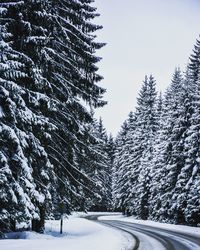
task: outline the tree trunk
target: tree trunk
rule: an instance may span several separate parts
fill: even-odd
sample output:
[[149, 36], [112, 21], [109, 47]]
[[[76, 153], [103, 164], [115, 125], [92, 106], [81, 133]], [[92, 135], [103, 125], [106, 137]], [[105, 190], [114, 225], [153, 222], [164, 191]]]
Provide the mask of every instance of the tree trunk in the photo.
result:
[[45, 225], [45, 209], [44, 207], [40, 207], [40, 219], [32, 219], [32, 231], [34, 231], [40, 233], [44, 233]]
[[63, 213], [61, 216], [60, 229], [60, 234], [64, 233], [63, 232]]
[[17, 231], [16, 230], [16, 221], [12, 219], [10, 221], [10, 230], [13, 232]]

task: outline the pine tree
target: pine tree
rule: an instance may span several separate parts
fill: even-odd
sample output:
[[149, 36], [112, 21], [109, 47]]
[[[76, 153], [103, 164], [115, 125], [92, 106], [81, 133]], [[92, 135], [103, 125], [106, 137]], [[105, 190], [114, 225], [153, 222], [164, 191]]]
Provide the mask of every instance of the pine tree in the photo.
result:
[[149, 163], [151, 161], [152, 147], [154, 137], [157, 127], [155, 110], [156, 98], [155, 81], [151, 75], [149, 79], [146, 77], [138, 99], [138, 105], [135, 114], [130, 113], [129, 118], [122, 132], [123, 143], [119, 143], [119, 147], [116, 158], [116, 168], [117, 184], [115, 188], [115, 202], [118, 207], [128, 214], [134, 214], [142, 218], [147, 218], [148, 214], [148, 202], [150, 185], [149, 172], [150, 168]]
[[[94, 53], [104, 45], [94, 41], [95, 37], [94, 32], [102, 27], [90, 23], [90, 20], [97, 16], [96, 9], [90, 6], [91, 1], [34, 1], [30, 0], [25, 2], [19, 1], [12, 2], [6, 1], [0, 4], [1, 12], [1, 28], [3, 34], [1, 38], [1, 54], [0, 69], [3, 92], [7, 91], [10, 99], [3, 94], [1, 101], [3, 105], [3, 114], [7, 108], [8, 117], [2, 117], [2, 122], [11, 127], [18, 136], [20, 132], [19, 143], [23, 143], [23, 153], [31, 174], [35, 195], [31, 198], [32, 204], [35, 208], [36, 213], [28, 216], [36, 219], [40, 219], [39, 224], [35, 221], [34, 226], [37, 231], [43, 229], [45, 216], [53, 209], [58, 209], [60, 203], [65, 203], [67, 213], [73, 210], [83, 208], [84, 203], [80, 199], [83, 190], [91, 189], [92, 181], [86, 176], [78, 163], [77, 159], [83, 149], [87, 150], [88, 144], [93, 140], [88, 132], [87, 128], [92, 121], [92, 117], [83, 102], [92, 107], [100, 107], [106, 103], [101, 100], [102, 94], [106, 91], [95, 84], [103, 78], [96, 73], [98, 69], [95, 64], [100, 60]], [[20, 187], [27, 191], [26, 185]], [[6, 148], [3, 143], [2, 149]], [[9, 154], [12, 149], [8, 149]]]
[[122, 212], [125, 213], [126, 208], [124, 205], [124, 197], [126, 194], [123, 185], [124, 182], [123, 175], [126, 171], [125, 164], [126, 159], [125, 158], [126, 152], [125, 154], [126, 148], [128, 126], [127, 121], [125, 121], [122, 126], [120, 131], [117, 136], [115, 143], [116, 146], [114, 158], [113, 179], [113, 189], [112, 187], [113, 204], [114, 210], [124, 211]]
[[108, 209], [111, 210], [112, 210], [114, 206], [113, 201], [113, 173], [114, 169], [115, 153], [116, 148], [115, 141], [112, 135], [110, 133], [110, 136], [108, 138], [106, 150], [108, 157], [108, 167], [109, 165], [108, 171], [109, 169], [108, 174], [109, 179], [108, 183], [109, 183], [107, 192], [108, 202], [109, 200]]
[[199, 44], [200, 46], [198, 39], [193, 52], [190, 58], [190, 62], [188, 68], [185, 81], [185, 88], [187, 88], [187, 100], [185, 97], [185, 103], [187, 119], [187, 129], [185, 135], [184, 147], [185, 163], [179, 176], [179, 179], [177, 185], [177, 189], [179, 190], [179, 194], [177, 199], [179, 206], [182, 210], [183, 223], [187, 223], [191, 225], [197, 226], [200, 221], [200, 210], [199, 195], [200, 193], [198, 185], [200, 179], [199, 162], [199, 140], [200, 108], [199, 104], [200, 98], [200, 80], [199, 82], [200, 70], [199, 53], [200, 49]]
[[107, 149], [108, 143], [108, 138], [107, 133], [103, 125], [103, 124], [101, 117], [95, 127], [95, 137], [97, 138], [98, 142], [95, 148], [96, 152], [98, 152], [98, 158], [96, 171], [95, 175], [97, 180], [100, 184], [101, 188], [101, 193], [100, 191], [101, 198], [100, 202], [95, 205], [94, 209], [96, 210], [102, 211], [109, 210], [111, 203], [110, 196], [112, 183], [111, 182], [111, 170], [109, 162], [109, 158]]
[[120, 193], [119, 192], [120, 195], [122, 210], [126, 215], [129, 215], [131, 210], [130, 202], [130, 198], [133, 191], [132, 188], [132, 183], [135, 176], [133, 173], [132, 168], [132, 164], [131, 159], [132, 149], [134, 145], [133, 138], [134, 138], [135, 126], [136, 118], [133, 112], [130, 112], [128, 116], [127, 123], [126, 139], [123, 148], [123, 155], [122, 160], [123, 158], [123, 163], [118, 171], [119, 171], [120, 175], [120, 179], [119, 182], [121, 186], [121, 189], [119, 189]]
[[137, 121], [135, 134], [136, 136], [136, 141], [140, 141], [136, 149], [137, 155], [135, 158], [135, 164], [137, 164], [133, 169], [137, 168], [138, 176], [137, 182], [133, 184], [133, 189], [136, 190], [136, 197], [134, 201], [135, 205], [134, 204], [132, 199], [133, 206], [135, 206], [135, 212], [136, 210], [138, 216], [143, 219], [147, 219], [149, 214], [149, 207], [150, 185], [150, 173], [151, 167], [150, 163], [152, 159], [153, 145], [154, 137], [157, 130], [156, 111], [156, 103], [157, 95], [155, 87], [155, 82], [154, 78], [150, 75], [149, 79], [146, 77], [139, 95], [138, 102], [137, 110], [136, 111]]
[[[3, 194], [3, 198], [1, 210], [5, 210], [5, 202], [10, 204], [11, 211], [7, 210], [9, 215], [7, 218], [9, 228], [9, 220], [13, 221], [32, 218], [39, 218], [40, 214], [39, 207], [44, 201], [47, 205], [50, 197], [48, 182], [52, 168], [43, 147], [34, 132], [37, 126], [50, 131], [53, 127], [44, 116], [38, 113], [34, 113], [31, 108], [26, 106], [26, 97], [34, 98], [34, 94], [24, 87], [24, 83], [34, 81], [34, 77], [30, 74], [35, 70], [32, 62], [27, 56], [11, 47], [9, 43], [12, 37], [8, 32], [10, 23], [2, 22], [0, 27], [2, 32], [0, 44], [1, 52], [0, 63], [1, 79], [1, 117], [1, 155], [8, 172], [11, 174], [9, 179], [11, 188], [13, 187], [13, 195], [5, 198]], [[41, 164], [40, 175], [40, 180], [44, 181], [43, 183], [34, 181], [34, 175], [38, 175], [34, 166]], [[4, 7], [3, 17], [7, 19], [9, 4]], [[11, 9], [18, 9], [20, 4], [16, 3]], [[2, 188], [7, 184], [3, 181]], [[9, 145], [5, 141], [10, 141]]]
[[154, 192], [152, 199], [152, 211], [155, 206], [157, 210], [154, 214], [157, 219], [163, 220], [167, 220], [170, 222], [179, 222], [183, 219], [181, 207], [177, 202], [177, 196], [178, 192], [177, 184], [179, 177], [179, 175], [184, 165], [185, 160], [184, 153], [184, 142], [185, 134], [187, 127], [185, 108], [183, 104], [187, 94], [184, 89], [184, 82], [180, 70], [176, 69], [170, 86], [167, 91], [165, 96], [163, 108], [162, 122], [162, 126], [160, 132], [160, 138], [158, 142], [157, 151], [158, 158], [154, 164], [154, 178], [156, 181], [152, 184], [153, 190], [157, 190], [157, 192]]
[[[79, 166], [80, 164], [92, 181], [94, 186], [92, 190], [95, 194], [86, 201], [87, 206], [87, 210], [98, 211], [106, 211], [111, 209], [111, 204], [112, 196], [111, 198], [112, 181], [111, 177], [113, 156], [113, 152], [114, 148], [113, 144], [112, 137], [108, 138], [107, 133], [103, 125], [101, 117], [98, 122], [95, 118], [92, 125], [88, 128], [90, 133], [93, 137], [93, 141], [89, 148], [87, 148], [87, 151], [83, 150], [77, 159]], [[83, 194], [84, 197], [87, 194]]]
[[165, 146], [165, 135], [163, 132], [163, 127], [165, 123], [165, 119], [164, 116], [166, 115], [166, 111], [164, 108], [164, 101], [162, 96], [161, 93], [160, 94], [157, 101], [156, 114], [158, 127], [154, 139], [152, 157], [150, 164], [151, 164], [150, 175], [151, 180], [150, 187], [149, 209], [149, 219], [156, 220], [158, 220], [159, 216], [160, 206], [161, 206], [160, 193], [162, 177], [161, 170], [162, 169], [164, 160], [165, 160], [164, 155], [160, 154]]
[[115, 195], [117, 198], [117, 202], [121, 205], [115, 208], [120, 208], [125, 214], [129, 215], [130, 211], [129, 203], [130, 193], [132, 193], [132, 178], [133, 178], [131, 166], [130, 161], [131, 150], [133, 146], [133, 142], [132, 140], [134, 132], [135, 126], [135, 117], [133, 113], [134, 112], [130, 112], [128, 118], [124, 124], [126, 126], [122, 127], [122, 133], [124, 129], [124, 133], [120, 134], [119, 135], [119, 141], [121, 136], [122, 136], [123, 141], [123, 145], [119, 144], [119, 149], [120, 154], [117, 154], [116, 161], [114, 163], [119, 164], [119, 168], [115, 171], [117, 171], [116, 175], [118, 176], [116, 188], [115, 186]]

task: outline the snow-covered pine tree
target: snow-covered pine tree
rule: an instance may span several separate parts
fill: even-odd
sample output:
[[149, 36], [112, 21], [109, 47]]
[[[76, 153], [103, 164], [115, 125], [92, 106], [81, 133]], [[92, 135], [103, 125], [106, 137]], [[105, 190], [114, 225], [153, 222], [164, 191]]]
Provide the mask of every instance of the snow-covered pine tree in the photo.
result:
[[193, 83], [197, 81], [199, 77], [199, 72], [200, 60], [199, 62], [200, 54], [200, 40], [198, 39], [197, 38], [196, 43], [194, 46], [193, 52], [190, 57], [190, 61], [188, 66], [187, 75], [189, 78], [189, 79], [193, 81]]
[[138, 105], [134, 114], [131, 112], [127, 121], [126, 121], [122, 131], [119, 135], [115, 161], [115, 182], [116, 182], [114, 191], [115, 207], [120, 209], [129, 214], [134, 214], [141, 218], [146, 218], [148, 214], [148, 204], [150, 177], [149, 178], [150, 162], [152, 158], [152, 147], [155, 133], [157, 129], [156, 110], [156, 97], [155, 80], [151, 75], [149, 78], [145, 77], [145, 81], [139, 94]]
[[199, 142], [200, 135], [199, 131], [200, 127], [200, 60], [200, 42], [197, 40], [193, 53], [190, 58], [190, 63], [189, 63], [185, 81], [185, 88], [187, 91], [187, 100], [185, 97], [185, 103], [187, 119], [187, 128], [185, 136], [184, 149], [185, 163], [179, 176], [179, 179], [177, 185], [177, 189], [179, 190], [179, 194], [177, 200], [182, 213], [183, 223], [185, 223], [196, 226], [200, 221], [200, 205], [199, 201], [200, 197], [200, 190], [198, 184], [200, 180], [200, 154], [199, 156], [200, 140]]
[[160, 168], [162, 168], [163, 158], [164, 157], [160, 155], [160, 153], [165, 145], [165, 141], [163, 136], [162, 130], [165, 120], [163, 119], [165, 114], [166, 114], [164, 109], [163, 100], [163, 98], [161, 92], [157, 100], [156, 107], [156, 111], [157, 125], [158, 125], [157, 129], [157, 133], [156, 133], [154, 138], [153, 147], [152, 158], [150, 164], [151, 164], [150, 175], [151, 180], [150, 184], [150, 188], [149, 209], [149, 219], [156, 220], [158, 220], [160, 205], [160, 191], [159, 193], [160, 184], [162, 177], [160, 174]]
[[[102, 185], [102, 180], [100, 180], [97, 173], [102, 170], [102, 168], [104, 165], [104, 158], [100, 153], [98, 149], [100, 148], [99, 144], [101, 144], [101, 142], [97, 137], [97, 123], [96, 119], [94, 119], [92, 124], [87, 124], [89, 125], [85, 126], [85, 131], [86, 131], [85, 135], [90, 135], [88, 138], [87, 142], [87, 146], [84, 144], [80, 147], [78, 152], [76, 152], [75, 159], [77, 166], [79, 166], [81, 172], [87, 176], [92, 185], [89, 189], [85, 187], [84, 189], [82, 186], [81, 195], [79, 198], [79, 201], [81, 205], [80, 209], [84, 207], [85, 211], [89, 210], [97, 204], [99, 204], [102, 198], [102, 191], [101, 193]], [[87, 200], [84, 198], [87, 197]]]
[[[35, 133], [38, 127], [47, 131], [53, 129], [53, 125], [48, 122], [47, 118], [37, 112], [33, 112], [30, 106], [26, 106], [26, 98], [34, 99], [34, 93], [24, 86], [28, 83], [34, 83], [39, 75], [34, 66], [32, 60], [25, 55], [22, 51], [18, 51], [17, 45], [13, 42], [16, 35], [16, 43], [20, 44], [22, 35], [20, 33], [21, 29], [27, 25], [20, 19], [18, 23], [19, 27], [15, 30], [15, 34], [10, 32], [10, 28], [14, 22], [12, 18], [9, 19], [9, 15], [15, 18], [15, 11], [22, 8], [22, 2], [9, 3], [1, 3], [1, 13], [2, 17], [0, 26], [1, 30], [0, 46], [1, 52], [0, 60], [1, 104], [1, 149], [1, 155], [7, 172], [11, 176], [8, 180], [10, 189], [14, 188], [11, 196], [8, 191], [6, 198], [6, 193], [2, 193], [1, 210], [1, 214], [4, 214], [6, 203], [8, 203], [11, 210], [7, 212], [7, 225], [9, 228], [9, 220], [15, 221], [19, 221], [32, 218], [40, 218], [40, 206], [44, 204], [48, 206], [50, 197], [49, 179], [52, 171], [52, 167], [42, 146]], [[6, 178], [3, 179], [2, 188], [7, 185]], [[40, 167], [38, 174], [38, 163]], [[39, 179], [34, 178], [39, 175]]]
[[116, 210], [123, 211], [124, 214], [126, 209], [124, 205], [124, 197], [126, 194], [123, 185], [124, 181], [123, 177], [125, 172], [126, 172], [125, 164], [126, 158], [125, 160], [126, 150], [127, 135], [128, 129], [128, 125], [126, 120], [121, 127], [121, 129], [116, 138], [115, 143], [116, 147], [115, 152], [114, 162], [113, 173], [113, 178], [112, 176], [113, 182], [112, 194], [113, 198], [113, 209]]
[[163, 98], [162, 93], [161, 91], [157, 99], [156, 106], [156, 112], [157, 116], [156, 114], [157, 119], [158, 129], [161, 127], [161, 120], [163, 109]]
[[[95, 64], [99, 59], [94, 53], [104, 45], [94, 41], [95, 37], [92, 33], [102, 26], [93, 25], [90, 20], [97, 16], [96, 9], [90, 6], [91, 1], [34, 1], [30, 0], [25, 2], [19, 1], [12, 2], [6, 1], [0, 3], [2, 17], [1, 22], [1, 28], [5, 30], [2, 40], [3, 49], [5, 54], [5, 44], [9, 42], [10, 50], [14, 51], [12, 57], [10, 56], [11, 63], [6, 66], [11, 68], [5, 76], [5, 85], [9, 85], [9, 95], [14, 87], [7, 81], [13, 81], [16, 89], [22, 92], [21, 96], [17, 93], [20, 99], [17, 104], [21, 106], [20, 112], [25, 114], [17, 117], [14, 122], [22, 131], [30, 135], [26, 142], [30, 149], [26, 151], [26, 156], [34, 181], [35, 189], [42, 194], [39, 200], [33, 198], [37, 210], [42, 210], [36, 214], [43, 220], [45, 213], [50, 208], [44, 207], [48, 199], [52, 199], [49, 193], [50, 189], [47, 183], [55, 183], [53, 195], [57, 192], [56, 206], [61, 202], [67, 206], [67, 212], [82, 206], [79, 201], [83, 187], [92, 185], [89, 179], [83, 173], [75, 160], [84, 145], [87, 149], [90, 136], [86, 128], [92, 121], [92, 117], [83, 102], [95, 107], [102, 106], [106, 103], [101, 100], [104, 90], [95, 84], [103, 78], [96, 73], [98, 69]], [[1, 69], [5, 72], [5, 57], [1, 57]], [[18, 56], [20, 63], [16, 64]], [[24, 73], [19, 69], [24, 67]], [[23, 125], [22, 119], [28, 125]], [[10, 122], [4, 121], [10, 126]], [[10, 64], [15, 62], [14, 67]]]
[[113, 205], [113, 173], [114, 169], [115, 153], [116, 148], [115, 141], [112, 135], [110, 134], [108, 138], [106, 149], [106, 150], [108, 157], [108, 161], [109, 171], [108, 175], [109, 179], [109, 183], [107, 192], [108, 202], [109, 200], [108, 209], [111, 210], [112, 210], [114, 206]]
[[123, 156], [121, 157], [123, 160], [119, 170], [120, 176], [120, 180], [118, 180], [121, 188], [118, 191], [120, 195], [122, 211], [127, 215], [129, 215], [130, 214], [132, 210], [131, 209], [130, 200], [132, 196], [133, 191], [132, 189], [132, 185], [135, 175], [132, 170], [132, 167], [131, 156], [133, 152], [134, 141], [133, 140], [135, 131], [135, 127], [136, 119], [134, 112], [130, 112], [126, 121], [127, 123], [126, 139], [123, 148]]
[[93, 124], [88, 127], [88, 131], [93, 138], [93, 142], [90, 142], [90, 147], [86, 148], [83, 148], [80, 155], [76, 158], [79, 166], [80, 164], [87, 175], [93, 182], [95, 187], [90, 191], [96, 193], [91, 197], [85, 201], [87, 210], [98, 211], [106, 211], [111, 209], [111, 205], [112, 197], [111, 198], [112, 181], [111, 177], [113, 156], [113, 143], [112, 138], [108, 139], [107, 133], [103, 125], [101, 117], [98, 122], [95, 118]]
[[[55, 84], [54, 92], [58, 91], [58, 97], [60, 101], [59, 108], [56, 112], [56, 120], [54, 113], [52, 118], [56, 123], [59, 129], [57, 133], [53, 135], [53, 144], [48, 148], [50, 156], [57, 170], [56, 172], [60, 180], [59, 185], [59, 190], [63, 190], [59, 200], [64, 200], [70, 206], [74, 204], [69, 210], [73, 209], [80, 208], [79, 200], [81, 195], [77, 188], [81, 183], [83, 189], [86, 182], [92, 191], [90, 181], [80, 174], [81, 167], [74, 161], [82, 150], [83, 144], [87, 147], [87, 143], [90, 140], [84, 125], [90, 124], [92, 120], [90, 113], [82, 104], [84, 102], [95, 107], [105, 104], [100, 99], [101, 95], [103, 94], [104, 90], [93, 83], [103, 79], [96, 73], [97, 68], [94, 64], [100, 60], [94, 55], [95, 51], [103, 45], [93, 41], [95, 37], [92, 33], [101, 27], [89, 23], [89, 20], [96, 16], [95, 9], [89, 5], [90, 1], [60, 1], [53, 1], [56, 12], [52, 20], [53, 26], [51, 33], [52, 39], [48, 49], [44, 48], [45, 59], [51, 70], [51, 74], [48, 73], [49, 81]], [[77, 193], [77, 197], [66, 192], [70, 186], [69, 193]], [[66, 185], [63, 187], [63, 182]], [[62, 166], [65, 166], [64, 170]]]
[[176, 160], [176, 164], [174, 164], [174, 175], [176, 179], [174, 180], [175, 185], [172, 196], [169, 211], [168, 213], [170, 217], [170, 219], [173, 223], [184, 224], [186, 223], [185, 216], [186, 196], [185, 187], [186, 183], [187, 175], [183, 174], [185, 171], [185, 166], [187, 165], [188, 157], [185, 152], [185, 148], [188, 129], [190, 126], [190, 119], [192, 112], [191, 106], [193, 97], [192, 85], [190, 83], [190, 78], [188, 74], [188, 69], [185, 75], [181, 82], [181, 86], [179, 86], [179, 93], [177, 90], [177, 99], [179, 99], [179, 103], [176, 110], [178, 115], [175, 119], [173, 133], [177, 134], [176, 135], [176, 143], [173, 150], [173, 159]]
[[103, 211], [109, 210], [109, 209], [111, 205], [111, 200], [109, 195], [111, 192], [112, 183], [111, 182], [111, 171], [109, 161], [110, 160], [108, 154], [107, 150], [108, 140], [108, 136], [103, 124], [101, 117], [98, 122], [95, 125], [94, 131], [95, 135], [95, 138], [97, 138], [97, 143], [95, 147], [94, 148], [97, 153], [96, 171], [95, 171], [93, 179], [95, 179], [100, 185], [100, 194], [101, 198], [100, 201], [95, 204], [92, 209], [94, 210]]
[[153, 148], [153, 144], [158, 125], [157, 126], [156, 111], [156, 103], [157, 97], [156, 86], [156, 82], [151, 74], [149, 78], [145, 77], [144, 83], [140, 92], [137, 104], [136, 115], [137, 122], [136, 123], [135, 138], [132, 140], [138, 143], [135, 144], [135, 153], [134, 157], [133, 173], [135, 170], [138, 176], [136, 181], [131, 188], [136, 191], [135, 199], [131, 201], [131, 203], [138, 216], [143, 219], [147, 219], [149, 214], [149, 207], [150, 185], [150, 178], [151, 164]]
[[165, 220], [171, 222], [175, 222], [180, 219], [181, 212], [177, 205], [177, 195], [176, 184], [178, 180], [178, 175], [179, 175], [184, 164], [184, 156], [183, 149], [185, 133], [186, 129], [185, 110], [183, 103], [185, 98], [184, 92], [182, 75], [180, 70], [176, 69], [174, 74], [172, 80], [171, 84], [167, 90], [163, 104], [163, 113], [161, 119], [161, 129], [159, 132], [158, 144], [156, 145], [155, 156], [154, 154], [153, 169], [154, 181], [152, 184], [152, 189], [151, 206], [154, 215], [156, 219]]

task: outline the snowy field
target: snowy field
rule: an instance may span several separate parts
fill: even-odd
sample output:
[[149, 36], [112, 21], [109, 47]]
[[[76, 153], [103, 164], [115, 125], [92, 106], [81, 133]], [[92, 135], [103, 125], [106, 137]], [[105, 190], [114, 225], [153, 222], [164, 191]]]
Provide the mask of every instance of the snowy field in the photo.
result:
[[126, 250], [130, 249], [133, 243], [131, 237], [124, 233], [121, 233], [117, 230], [106, 227], [80, 217], [80, 216], [85, 214], [78, 213], [64, 220], [63, 234], [61, 236], [59, 233], [60, 225], [60, 221], [46, 221], [46, 231], [43, 235], [32, 232], [11, 233], [7, 236], [13, 239], [0, 240], [0, 249], [3, 250], [69, 250]]
[[115, 215], [111, 216], [101, 216], [97, 219], [100, 220], [116, 220], [133, 223], [145, 225], [157, 227], [159, 228], [171, 230], [171, 231], [187, 233], [200, 237], [200, 227], [193, 227], [181, 225], [177, 225], [164, 223], [161, 223], [148, 220], [147, 221], [143, 220], [138, 220], [133, 217], [126, 217], [122, 215]]

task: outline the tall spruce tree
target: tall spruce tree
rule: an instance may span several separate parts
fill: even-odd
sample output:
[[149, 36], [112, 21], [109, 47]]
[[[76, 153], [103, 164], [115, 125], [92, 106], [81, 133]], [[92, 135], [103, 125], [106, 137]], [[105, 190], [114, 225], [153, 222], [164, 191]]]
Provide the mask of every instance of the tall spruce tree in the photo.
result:
[[126, 194], [123, 184], [124, 184], [123, 174], [124, 174], [126, 170], [125, 165], [125, 160], [126, 162], [125, 156], [127, 156], [126, 151], [127, 134], [128, 130], [128, 126], [127, 121], [125, 121], [122, 126], [120, 131], [117, 136], [115, 143], [116, 145], [114, 158], [113, 179], [112, 198], [113, 196], [113, 206], [114, 210], [118, 210], [123, 211], [124, 214], [126, 209], [124, 205], [124, 198]]
[[[159, 137], [157, 140], [155, 147], [152, 165], [153, 166], [152, 171], [153, 180], [152, 185], [151, 210], [156, 219], [164, 219], [173, 220], [173, 214], [175, 209], [176, 203], [172, 198], [173, 194], [175, 198], [175, 188], [178, 176], [184, 163], [183, 148], [183, 140], [185, 128], [184, 127], [184, 119], [181, 119], [183, 112], [184, 108], [182, 107], [181, 102], [183, 99], [183, 82], [181, 72], [179, 69], [176, 69], [172, 79], [171, 85], [167, 90], [163, 103], [163, 112], [161, 118], [161, 124], [159, 132], [158, 130]], [[155, 206], [157, 209], [153, 210]]]
[[[8, 227], [12, 226], [12, 221], [34, 218], [40, 218], [40, 206], [44, 204], [48, 206], [51, 201], [49, 178], [54, 182], [52, 166], [43, 147], [36, 134], [39, 127], [41, 131], [45, 130], [44, 139], [48, 136], [48, 132], [54, 128], [54, 125], [49, 122], [48, 119], [38, 112], [39, 108], [39, 104], [35, 103], [38, 111], [34, 112], [31, 105], [27, 105], [27, 98], [32, 101], [35, 97], [34, 93], [30, 89], [26, 88], [26, 84], [35, 84], [40, 77], [40, 73], [36, 69], [31, 59], [26, 56], [23, 52], [17, 50], [17, 43], [21, 48], [21, 36], [20, 32], [27, 24], [20, 19], [17, 23], [16, 34], [11, 33], [10, 28], [14, 23], [13, 19], [8, 19], [9, 15], [15, 17], [15, 11], [20, 9], [22, 3], [17, 2], [14, 4], [9, 3], [2, 4], [3, 8], [1, 24], [1, 55], [0, 59], [1, 103], [1, 149], [1, 155], [3, 159], [3, 165], [6, 165], [6, 172], [10, 175], [9, 179], [11, 191], [13, 189], [12, 195], [1, 192], [1, 214], [5, 214], [5, 209], [8, 209], [6, 218]], [[3, 183], [0, 183], [3, 191], [7, 178], [3, 179]], [[5, 223], [1, 226], [4, 228]]]
[[[123, 124], [127, 126], [122, 126], [122, 129], [120, 134], [119, 135], [118, 141], [119, 144], [116, 153], [116, 157], [115, 162], [120, 166], [114, 171], [118, 171], [115, 175], [117, 176], [117, 184], [115, 187], [115, 191], [114, 189], [116, 199], [115, 204], [116, 202], [115, 207], [122, 210], [124, 214], [129, 214], [129, 209], [128, 205], [130, 205], [129, 202], [130, 193], [132, 193], [131, 187], [132, 183], [132, 170], [130, 166], [129, 158], [131, 154], [131, 149], [133, 145], [132, 137], [134, 132], [135, 126], [135, 117], [133, 113], [134, 112], [130, 112], [125, 124]], [[123, 139], [122, 144], [120, 143], [120, 138]], [[120, 137], [123, 136], [122, 138]]]
[[137, 156], [137, 161], [138, 167], [137, 165], [138, 178], [135, 184], [136, 191], [136, 197], [134, 201], [132, 199], [132, 205], [135, 206], [135, 210], [138, 216], [143, 219], [147, 219], [149, 214], [149, 207], [150, 185], [150, 180], [151, 182], [150, 175], [151, 165], [150, 163], [152, 159], [153, 146], [154, 136], [157, 131], [156, 108], [156, 103], [157, 95], [155, 87], [156, 83], [152, 75], [148, 78], [146, 77], [141, 90], [138, 100], [138, 104], [136, 112], [137, 120], [135, 135], [136, 135], [136, 139], [140, 141], [138, 151], [136, 148]]
[[151, 159], [152, 145], [155, 133], [157, 129], [156, 112], [156, 97], [155, 80], [151, 75], [149, 78], [146, 77], [138, 98], [138, 105], [135, 114], [130, 113], [128, 121], [122, 132], [123, 143], [120, 143], [116, 158], [116, 170], [117, 184], [115, 188], [116, 205], [121, 209], [128, 214], [133, 214], [146, 219], [148, 215], [148, 210], [147, 212], [150, 184], [149, 174], [150, 168], [149, 163]]
[[187, 107], [187, 127], [185, 139], [184, 149], [184, 153], [186, 160], [183, 168], [180, 174], [178, 184], [179, 192], [178, 201], [182, 210], [183, 223], [187, 223], [191, 225], [197, 226], [200, 221], [200, 205], [199, 201], [200, 195], [200, 190], [198, 184], [200, 180], [200, 169], [199, 164], [200, 160], [199, 151], [200, 144], [199, 140], [200, 116], [200, 105], [199, 107], [200, 99], [200, 42], [197, 40], [196, 44], [193, 51], [193, 54], [191, 55], [185, 82], [187, 89], [187, 95], [188, 97], [185, 102], [185, 106]]
[[100, 187], [100, 194], [101, 198], [99, 202], [98, 202], [93, 206], [93, 210], [104, 211], [106, 211], [110, 209], [111, 205], [111, 198], [110, 196], [112, 184], [111, 179], [111, 166], [109, 162], [110, 161], [108, 153], [108, 136], [103, 124], [101, 117], [97, 123], [96, 122], [95, 129], [95, 137], [96, 137], [98, 141], [96, 145], [95, 150], [98, 154], [97, 163], [97, 165], [94, 178], [95, 178], [98, 183], [99, 181]]
[[[19, 1], [11, 2], [6, 0], [0, 3], [1, 14], [1, 36], [0, 41], [1, 54], [0, 58], [1, 86], [1, 125], [4, 133], [1, 133], [1, 160], [7, 169], [4, 173], [4, 181], [2, 185], [6, 187], [6, 178], [10, 175], [9, 180], [14, 186], [14, 182], [18, 183], [23, 192], [28, 192], [27, 196], [30, 200], [29, 204], [30, 209], [26, 208], [29, 212], [27, 217], [39, 220], [33, 223], [34, 229], [38, 231], [42, 230], [45, 216], [53, 209], [58, 209], [60, 203], [65, 203], [67, 213], [73, 210], [83, 208], [84, 204], [82, 200], [82, 190], [92, 190], [93, 182], [83, 173], [82, 166], [78, 165], [77, 158], [84, 146], [87, 151], [88, 145], [92, 144], [93, 139], [86, 128], [93, 120], [86, 106], [97, 107], [103, 106], [105, 102], [101, 100], [102, 94], [106, 91], [95, 84], [103, 78], [96, 73], [98, 69], [95, 64], [101, 59], [94, 55], [96, 50], [102, 47], [102, 43], [95, 42], [94, 32], [102, 27], [89, 22], [97, 16], [96, 9], [90, 5], [92, 1], [63, 1]], [[1, 213], [5, 219], [5, 214], [14, 214], [6, 211], [7, 203], [11, 201], [14, 196], [8, 195], [6, 199], [2, 193]], [[5, 147], [5, 141], [9, 133], [5, 131], [12, 131], [12, 142], [10, 148]], [[13, 207], [23, 211], [18, 194], [17, 199], [13, 198]], [[18, 164], [22, 170], [16, 172], [15, 168], [19, 169]], [[25, 180], [20, 180], [20, 173]], [[13, 215], [14, 219], [19, 220], [17, 216]], [[15, 139], [14, 132], [19, 140]], [[28, 184], [29, 178], [32, 185]], [[19, 157], [13, 157], [16, 153]]]

